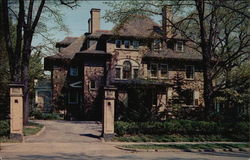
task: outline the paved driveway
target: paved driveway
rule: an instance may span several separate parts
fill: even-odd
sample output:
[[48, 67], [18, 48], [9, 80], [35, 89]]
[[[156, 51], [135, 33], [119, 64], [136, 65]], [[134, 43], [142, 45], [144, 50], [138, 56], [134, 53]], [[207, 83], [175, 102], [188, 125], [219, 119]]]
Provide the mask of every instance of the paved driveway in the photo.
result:
[[102, 129], [102, 125], [100, 122], [88, 121], [64, 121], [60, 120], [54, 121], [44, 121], [40, 120], [42, 121], [37, 121], [35, 122], [41, 123], [45, 125], [45, 130], [38, 136], [33, 137], [29, 137], [25, 139], [25, 142], [47, 142], [52, 143], [56, 142], [61, 143], [68, 143], [89, 142], [100, 142], [100, 138]]
[[1, 149], [0, 152], [0, 159], [7, 160], [246, 160], [250, 157], [248, 153], [220, 152], [213, 152], [215, 153], [207, 152], [196, 153], [182, 152], [131, 152], [117, 149], [115, 146], [120, 144], [116, 143], [104, 143], [100, 141], [99, 137], [101, 134], [101, 124], [94, 122], [83, 122], [61, 121], [39, 121], [37, 122], [42, 123], [47, 127], [39, 136], [26, 138], [26, 141], [23, 143], [6, 143], [0, 144]]

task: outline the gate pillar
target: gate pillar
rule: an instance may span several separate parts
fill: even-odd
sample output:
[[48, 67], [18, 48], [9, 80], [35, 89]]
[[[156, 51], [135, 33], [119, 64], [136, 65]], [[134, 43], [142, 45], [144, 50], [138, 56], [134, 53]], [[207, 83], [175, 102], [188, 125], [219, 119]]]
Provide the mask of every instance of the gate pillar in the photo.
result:
[[9, 85], [10, 87], [10, 138], [13, 139], [20, 141], [23, 141], [23, 85], [19, 83], [14, 83]]
[[105, 140], [107, 140], [111, 139], [114, 135], [114, 125], [115, 107], [115, 96], [116, 88], [112, 86], [106, 86], [108, 87], [104, 87], [104, 91], [103, 108], [103, 120], [102, 125], [103, 123], [102, 130], [102, 135]]

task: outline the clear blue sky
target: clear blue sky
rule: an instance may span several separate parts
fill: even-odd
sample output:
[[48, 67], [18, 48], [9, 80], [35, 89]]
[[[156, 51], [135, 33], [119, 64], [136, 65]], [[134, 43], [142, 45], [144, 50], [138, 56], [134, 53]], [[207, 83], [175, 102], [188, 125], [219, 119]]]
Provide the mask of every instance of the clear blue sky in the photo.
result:
[[[91, 8], [97, 8], [101, 9], [101, 16], [103, 16], [105, 12], [105, 10], [109, 7], [102, 3], [105, 1], [80, 1], [79, 5], [80, 6], [73, 9], [73, 10], [68, 7], [61, 7], [60, 9], [63, 14], [63, 18], [64, 24], [66, 24], [70, 31], [70, 33], [69, 34], [55, 30], [52, 31], [52, 38], [54, 38], [57, 42], [65, 38], [63, 37], [70, 36], [78, 36], [82, 35], [86, 32], [88, 31], [88, 20], [90, 17], [90, 12]], [[112, 23], [106, 23], [104, 19], [102, 17], [101, 19], [101, 29], [106, 30], [108, 30], [112, 29], [113, 25]], [[33, 45], [35, 46], [40, 43], [42, 43], [43, 39], [39, 35], [33, 38]], [[52, 27], [56, 24], [52, 21], [47, 21], [49, 22], [46, 22], [49, 27]]]

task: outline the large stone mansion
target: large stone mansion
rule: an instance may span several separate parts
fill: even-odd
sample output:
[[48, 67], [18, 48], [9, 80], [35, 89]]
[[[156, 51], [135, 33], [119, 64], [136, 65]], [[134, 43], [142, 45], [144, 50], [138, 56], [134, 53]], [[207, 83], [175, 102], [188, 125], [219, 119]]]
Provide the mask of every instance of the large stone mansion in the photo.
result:
[[[117, 102], [121, 103], [125, 106], [129, 105], [131, 96], [129, 90], [132, 87], [142, 89], [145, 93], [145, 99], [147, 99], [147, 104], [153, 107], [157, 107], [159, 112], [163, 112], [175, 103], [180, 103], [184, 107], [203, 107], [203, 87], [202, 64], [202, 56], [191, 47], [191, 43], [178, 34], [173, 33], [171, 27], [165, 17], [171, 18], [172, 14], [169, 8], [165, 7], [162, 14], [162, 26], [155, 22], [151, 18], [137, 15], [127, 19], [126, 22], [116, 26], [111, 30], [101, 30], [100, 21], [100, 9], [93, 8], [90, 12], [91, 16], [88, 22], [89, 27], [89, 31], [82, 36], [76, 37], [67, 37], [63, 40], [55, 44], [59, 51], [56, 55], [45, 57], [45, 70], [51, 71], [52, 91], [53, 104], [60, 107], [63, 106], [67, 109], [67, 116], [75, 119], [90, 120], [101, 119], [103, 92], [103, 87], [108, 86], [113, 86], [118, 89], [116, 91]], [[179, 83], [185, 91], [184, 97], [175, 102], [176, 98], [181, 95], [177, 91]]]

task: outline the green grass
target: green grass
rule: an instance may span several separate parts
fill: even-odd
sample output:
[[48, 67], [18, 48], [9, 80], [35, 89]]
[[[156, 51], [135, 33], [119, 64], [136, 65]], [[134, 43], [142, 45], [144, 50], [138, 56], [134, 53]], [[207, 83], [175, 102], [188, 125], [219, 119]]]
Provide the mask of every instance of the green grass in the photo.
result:
[[232, 141], [232, 139], [225, 138], [219, 135], [197, 135], [191, 136], [193, 135], [186, 135], [175, 134], [171, 135], [130, 135], [118, 137], [113, 138], [113, 141], [130, 142], [196, 142], [213, 141]]
[[30, 122], [29, 123], [29, 124], [25, 126], [24, 125], [24, 129], [23, 133], [24, 131], [24, 136], [27, 136], [34, 135], [40, 131], [43, 127], [43, 125], [41, 124]]
[[238, 148], [240, 149], [245, 148], [249, 148], [250, 146], [250, 144], [241, 143], [239, 144], [228, 144], [222, 143], [218, 144], [212, 143], [208, 143], [210, 144], [172, 144], [156, 144], [138, 145], [125, 145], [121, 147], [123, 147], [131, 149], [184, 149], [182, 150], [189, 149], [229, 149]]

